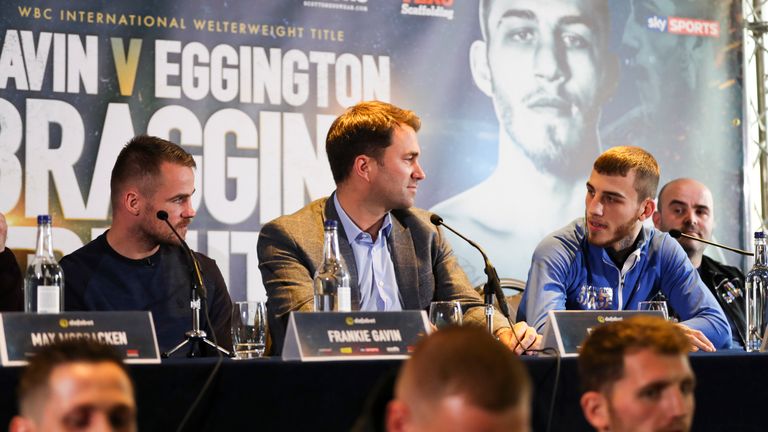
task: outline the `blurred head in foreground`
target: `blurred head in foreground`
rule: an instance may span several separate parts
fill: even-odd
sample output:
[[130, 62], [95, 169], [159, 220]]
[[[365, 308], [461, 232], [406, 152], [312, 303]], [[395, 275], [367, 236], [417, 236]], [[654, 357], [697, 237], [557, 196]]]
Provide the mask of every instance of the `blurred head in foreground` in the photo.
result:
[[614, 322], [595, 328], [583, 345], [578, 361], [580, 377], [584, 392], [581, 398], [581, 406], [587, 421], [598, 431], [690, 431], [694, 408], [694, 395], [695, 379], [688, 360], [690, 342], [685, 334], [675, 325], [657, 317], [639, 316], [622, 321]]
[[412, 356], [401, 368], [396, 385], [394, 398], [387, 407], [386, 424], [388, 431], [491, 431], [526, 432], [530, 430], [530, 402], [531, 384], [525, 368], [520, 359], [510, 350], [481, 328], [466, 326], [448, 328], [437, 331], [420, 342]]
[[77, 339], [56, 343], [45, 348], [33, 357], [21, 377], [18, 392], [20, 414], [13, 418], [9, 428], [11, 432], [102, 431], [136, 432], [136, 407], [133, 394], [133, 386], [120, 357], [111, 347], [84, 339]]

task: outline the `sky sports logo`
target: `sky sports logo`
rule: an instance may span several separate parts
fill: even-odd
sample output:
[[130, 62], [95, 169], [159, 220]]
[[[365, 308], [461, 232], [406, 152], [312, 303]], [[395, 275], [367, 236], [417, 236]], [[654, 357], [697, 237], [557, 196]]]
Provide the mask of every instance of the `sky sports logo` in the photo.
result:
[[666, 17], [653, 15], [647, 19], [647, 28], [653, 30], [664, 33], [702, 37], [711, 37], [716, 38], [720, 36], [720, 23], [717, 21], [713, 21], [671, 16]]

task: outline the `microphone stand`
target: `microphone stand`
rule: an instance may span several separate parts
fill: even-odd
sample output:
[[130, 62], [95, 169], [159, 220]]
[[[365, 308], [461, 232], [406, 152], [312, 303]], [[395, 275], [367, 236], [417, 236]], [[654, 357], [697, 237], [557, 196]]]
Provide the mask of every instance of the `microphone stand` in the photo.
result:
[[201, 299], [207, 298], [207, 291], [204, 284], [200, 268], [199, 263], [194, 253], [168, 220], [168, 213], [162, 210], [157, 212], [157, 218], [165, 222], [180, 241], [183, 248], [187, 253], [188, 257], [191, 261], [193, 270], [193, 283], [191, 294], [190, 306], [192, 313], [192, 329], [186, 332], [184, 340], [169, 351], [162, 353], [162, 358], [168, 358], [188, 344], [191, 346], [187, 355], [188, 358], [196, 357], [200, 351], [202, 342], [219, 351], [230, 358], [233, 355], [229, 351], [209, 340], [205, 331], [201, 329], [200, 324]]
[[487, 330], [493, 335], [493, 313], [494, 315], [493, 299], [494, 295], [497, 295], [497, 300], [504, 316], [509, 320], [510, 318], [510, 314], [507, 305], [506, 300], [503, 296], [498, 297], [498, 292], [501, 292], [500, 282], [496, 270], [486, 257], [485, 260], [485, 267], [484, 271], [487, 276], [487, 281], [484, 287], [484, 296], [486, 323]]
[[495, 267], [493, 266], [483, 249], [473, 241], [464, 236], [449, 226], [445, 224], [442, 218], [436, 214], [431, 214], [430, 221], [437, 226], [443, 226], [464, 240], [480, 252], [484, 260], [485, 266], [484, 271], [487, 277], [487, 281], [484, 287], [484, 297], [486, 325], [488, 331], [493, 335], [493, 315], [494, 311], [493, 302], [494, 294], [499, 304], [499, 308], [504, 316], [509, 320], [511, 319], [509, 309], [505, 299]]

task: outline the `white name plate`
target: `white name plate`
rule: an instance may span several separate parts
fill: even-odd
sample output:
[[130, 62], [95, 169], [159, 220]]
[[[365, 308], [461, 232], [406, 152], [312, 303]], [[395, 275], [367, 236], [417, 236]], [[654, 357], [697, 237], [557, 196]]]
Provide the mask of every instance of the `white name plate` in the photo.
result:
[[282, 356], [283, 360], [320, 361], [349, 360], [394, 359], [408, 358], [419, 339], [430, 332], [430, 326], [425, 311], [404, 311], [396, 312], [292, 312], [290, 316]]

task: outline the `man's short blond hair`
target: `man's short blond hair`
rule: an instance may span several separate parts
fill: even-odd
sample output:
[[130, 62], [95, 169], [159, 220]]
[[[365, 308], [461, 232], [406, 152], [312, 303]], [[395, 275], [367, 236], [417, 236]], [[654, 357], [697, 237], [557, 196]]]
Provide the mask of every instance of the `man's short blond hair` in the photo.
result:
[[609, 149], [600, 155], [594, 162], [593, 169], [600, 174], [605, 175], [626, 177], [632, 169], [635, 173], [634, 187], [638, 195], [638, 203], [646, 199], [655, 199], [660, 176], [660, 169], [658, 163], [650, 153], [639, 147], [633, 146], [618, 146]]

